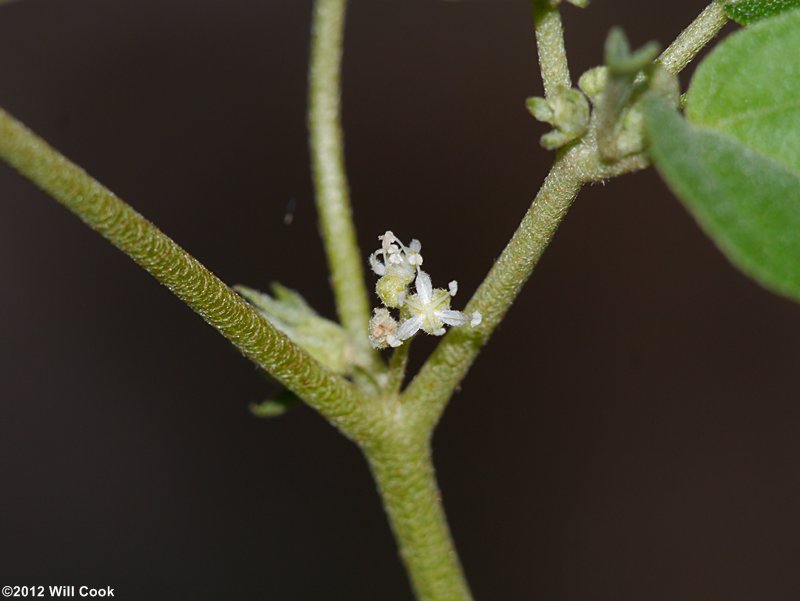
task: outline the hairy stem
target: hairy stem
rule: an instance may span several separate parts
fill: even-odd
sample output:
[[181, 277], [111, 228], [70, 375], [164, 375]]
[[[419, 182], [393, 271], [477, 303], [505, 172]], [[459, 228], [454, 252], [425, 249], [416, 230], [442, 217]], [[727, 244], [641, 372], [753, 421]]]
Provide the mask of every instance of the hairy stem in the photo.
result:
[[[530, 276], [584, 182], [605, 179], [647, 167], [647, 158], [639, 154], [610, 164], [598, 159], [597, 140], [591, 136], [558, 158], [533, 204], [499, 259], [466, 307], [465, 312], [481, 311], [484, 320], [479, 327], [472, 330], [465, 328], [451, 329], [403, 394], [403, 401], [419, 415], [421, 428], [434, 427], [450, 397]], [[545, 89], [550, 90], [559, 85], [569, 85], [569, 74], [563, 48], [563, 38], [558, 10], [544, 0], [534, 0], [537, 39]], [[728, 19], [721, 6], [715, 2], [708, 6], [659, 58], [664, 67], [675, 74], [683, 69], [718, 32]]]
[[339, 318], [363, 355], [374, 359], [376, 354], [369, 345], [366, 329], [370, 314], [369, 303], [362, 266], [363, 259], [358, 246], [353, 220], [344, 162], [343, 140], [340, 112], [342, 46], [347, 0], [315, 0], [313, 12], [311, 58], [309, 73], [309, 113], [308, 117], [313, 175], [322, 236], [326, 252]]
[[387, 375], [387, 383], [385, 387], [386, 394], [393, 395], [397, 395], [401, 389], [406, 372], [408, 362], [411, 340], [394, 350], [389, 363]]
[[704, 47], [715, 37], [727, 22], [728, 18], [722, 4], [718, 2], [713, 2], [708, 6], [699, 15], [658, 58], [658, 62], [670, 73], [677, 74], [690, 63], [700, 51]]
[[559, 8], [550, 4], [549, 0], [533, 0], [533, 8], [536, 40], [541, 73], [546, 97], [550, 96], [560, 87], [572, 87], [564, 41], [563, 28]]
[[352, 385], [325, 369], [278, 331], [238, 295], [172, 240], [128, 205], [0, 108], [0, 157], [75, 214], [146, 270], [228, 339], [247, 357], [313, 406], [348, 435], [357, 439], [369, 433], [369, 426], [365, 421], [362, 403]]
[[447, 402], [480, 351], [504, 316], [530, 276], [582, 186], [585, 156], [584, 148], [576, 147], [558, 159], [521, 223], [499, 258], [466, 307], [465, 312], [481, 311], [483, 322], [476, 328], [454, 328], [449, 331], [404, 393], [404, 401], [421, 422], [421, 428], [432, 428], [438, 420]]
[[398, 545], [400, 555], [409, 575], [418, 601], [471, 601], [471, 596], [456, 553], [442, 507], [434, 473], [428, 441], [416, 443], [411, 440], [395, 440], [384, 449], [366, 454], [376, 481]]

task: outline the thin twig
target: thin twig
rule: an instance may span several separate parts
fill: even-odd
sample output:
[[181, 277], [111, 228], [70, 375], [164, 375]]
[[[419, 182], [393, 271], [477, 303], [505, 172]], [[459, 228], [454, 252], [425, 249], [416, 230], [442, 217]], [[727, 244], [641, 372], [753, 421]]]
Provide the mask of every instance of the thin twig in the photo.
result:
[[571, 79], [565, 47], [562, 22], [559, 8], [553, 5], [547, 0], [533, 0], [533, 7], [535, 31], [540, 68], [546, 96], [551, 96], [560, 87], [571, 87]]
[[308, 117], [313, 175], [322, 236], [326, 252], [337, 309], [342, 324], [350, 334], [362, 355], [374, 362], [377, 356], [369, 344], [366, 329], [370, 316], [369, 299], [364, 281], [363, 258], [359, 250], [353, 220], [344, 161], [343, 138], [340, 113], [342, 44], [347, 4], [346, 0], [315, 0], [313, 16], [311, 52], [309, 75], [309, 113]]
[[577, 165], [582, 154], [576, 149], [558, 159], [514, 235], [465, 309], [468, 314], [478, 310], [483, 316], [482, 324], [475, 328], [453, 328], [445, 337], [403, 394], [404, 401], [419, 419], [423, 428], [434, 427], [453, 391], [459, 384], [474, 360], [510, 307], [541, 257], [582, 186], [580, 174], [583, 169]]
[[695, 57], [719, 32], [728, 21], [728, 17], [721, 2], [712, 2], [676, 39], [660, 56], [657, 60], [668, 72], [676, 74], [685, 68]]
[[411, 344], [410, 340], [394, 350], [391, 357], [387, 374], [387, 383], [385, 387], [385, 394], [390, 395], [397, 395], [402, 386], [406, 372]]

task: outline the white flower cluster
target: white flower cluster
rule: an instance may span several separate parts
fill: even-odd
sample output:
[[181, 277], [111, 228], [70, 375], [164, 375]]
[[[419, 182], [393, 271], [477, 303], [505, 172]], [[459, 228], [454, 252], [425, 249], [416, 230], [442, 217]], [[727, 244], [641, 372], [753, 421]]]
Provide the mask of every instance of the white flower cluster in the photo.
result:
[[[431, 335], [440, 336], [446, 332], [444, 325], [459, 326], [469, 323], [473, 328], [481, 323], [481, 314], [476, 311], [470, 316], [462, 312], [450, 309], [450, 300], [457, 292], [458, 286], [456, 280], [449, 283], [448, 290], [438, 288], [434, 289], [429, 275], [421, 269], [423, 258], [421, 254], [422, 244], [417, 240], [413, 240], [406, 247], [391, 231], [378, 237], [382, 247], [370, 255], [369, 262], [373, 272], [380, 277], [376, 285], [376, 292], [384, 306], [376, 309], [369, 323], [370, 343], [376, 348], [397, 347], [421, 330]], [[392, 316], [390, 309], [399, 310], [400, 322]], [[413, 292], [409, 291], [413, 282]]]

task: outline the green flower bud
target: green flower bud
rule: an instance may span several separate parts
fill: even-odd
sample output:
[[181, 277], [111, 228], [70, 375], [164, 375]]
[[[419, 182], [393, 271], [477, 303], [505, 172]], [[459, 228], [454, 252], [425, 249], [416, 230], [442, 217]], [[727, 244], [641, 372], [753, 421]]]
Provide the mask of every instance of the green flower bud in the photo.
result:
[[[602, 159], [612, 162], [641, 151], [644, 147], [643, 128], [643, 119], [637, 106], [643, 93], [655, 85], [666, 90], [671, 85], [653, 62], [658, 54], [658, 45], [652, 42], [633, 52], [627, 38], [621, 28], [614, 28], [609, 32], [605, 47], [606, 68], [604, 84], [598, 98], [593, 101], [596, 107], [597, 141]], [[591, 75], [585, 74], [582, 80], [585, 85], [597, 92], [600, 76], [598, 72]]]
[[406, 295], [408, 287], [414, 279], [413, 276], [409, 277], [398, 275], [385, 275], [378, 280], [376, 284], [376, 293], [386, 307], [395, 308], [400, 306]]
[[581, 75], [578, 82], [578, 86], [591, 101], [595, 105], [598, 103], [606, 86], [608, 77], [608, 72], [606, 66], [598, 66], [587, 71]]
[[581, 91], [573, 88], [561, 87], [547, 98], [532, 97], [528, 99], [526, 103], [529, 111], [537, 120], [549, 123], [555, 129], [541, 137], [541, 145], [550, 150], [556, 149], [578, 139], [585, 134], [589, 127], [590, 110], [588, 101]]

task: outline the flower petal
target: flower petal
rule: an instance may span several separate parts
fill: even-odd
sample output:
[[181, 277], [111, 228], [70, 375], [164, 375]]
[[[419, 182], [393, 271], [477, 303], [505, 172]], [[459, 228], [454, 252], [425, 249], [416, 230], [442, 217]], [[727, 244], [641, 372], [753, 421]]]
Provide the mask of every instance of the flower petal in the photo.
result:
[[424, 304], [430, 303], [432, 299], [432, 285], [430, 277], [426, 272], [419, 270], [415, 283], [416, 291], [419, 297], [420, 301]]
[[444, 323], [451, 326], [460, 326], [470, 322], [470, 318], [462, 312], [454, 310], [443, 310], [436, 313], [437, 317]]
[[396, 348], [402, 345], [403, 341], [390, 334], [390, 335], [387, 336], [386, 340], [390, 347], [395, 348]]
[[384, 276], [386, 273], [386, 269], [384, 264], [378, 261], [377, 256], [377, 252], [373, 252], [369, 257], [369, 263], [371, 268], [374, 273], [380, 276]]
[[399, 340], [406, 340], [416, 334], [419, 330], [423, 322], [423, 316], [416, 316], [405, 320], [399, 326], [395, 335]]

